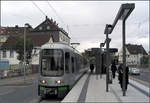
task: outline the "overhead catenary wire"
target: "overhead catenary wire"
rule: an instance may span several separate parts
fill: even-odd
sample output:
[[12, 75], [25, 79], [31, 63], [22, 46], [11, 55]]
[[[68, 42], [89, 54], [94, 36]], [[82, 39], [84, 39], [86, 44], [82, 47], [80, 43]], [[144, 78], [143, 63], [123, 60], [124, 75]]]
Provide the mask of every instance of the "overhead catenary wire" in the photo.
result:
[[53, 10], [56, 15], [60, 20], [64, 25], [65, 23], [61, 17], [60, 17], [55, 9], [49, 2], [49, 0], [47, 0], [47, 3], [52, 10]]
[[39, 10], [44, 16], [47, 16], [42, 9], [41, 10], [39, 6], [38, 8], [38, 5], [31, 0], [32, 2]]
[[[67, 26], [66, 27], [69, 35], [71, 32], [71, 31], [69, 27], [69, 25], [67, 25], [59, 15], [55, 9], [49, 2], [49, 0], [47, 0], [47, 3], [49, 6], [51, 8], [58, 18], [59, 20], [60, 18], [60, 21], [65, 25], [63, 26]], [[45, 16], [47, 16], [43, 10], [34, 2], [31, 0], [32, 2], [36, 7], [37, 8], [38, 8], [41, 13]]]
[[[60, 20], [64, 25], [64, 27], [65, 25], [69, 35], [70, 33], [71, 35], [71, 30], [68, 24], [65, 23], [61, 17], [60, 15], [59, 17], [59, 15], [55, 9], [50, 3], [49, 1], [51, 0], [47, 0], [47, 2], [50, 8], [51, 8], [58, 18], [59, 20], [60, 18]], [[73, 38], [75, 39], [77, 38]], [[77, 41], [78, 40], [76, 40], [76, 41]]]
[[51, 0], [47, 0], [47, 3], [48, 5], [53, 11], [60, 21], [61, 21], [68, 31], [69, 34], [69, 24], [68, 26], [57, 12], [53, 6], [51, 5], [49, 1]]

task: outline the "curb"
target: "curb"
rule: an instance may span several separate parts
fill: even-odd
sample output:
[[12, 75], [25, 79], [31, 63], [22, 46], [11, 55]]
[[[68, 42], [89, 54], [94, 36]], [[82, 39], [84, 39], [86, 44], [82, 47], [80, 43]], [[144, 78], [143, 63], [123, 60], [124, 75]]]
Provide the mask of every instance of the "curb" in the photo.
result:
[[[138, 87], [135, 83], [131, 83], [130, 81], [133, 81], [139, 83], [141, 85], [145, 86], [146, 87], [146, 86], [136, 81], [129, 78], [129, 86], [130, 85], [145, 95], [149, 97], [150, 97], [150, 92], [149, 94], [150, 89], [150, 88], [148, 86], [147, 88], [149, 89], [148, 91], [145, 90], [139, 86]], [[118, 76], [118, 74], [115, 75]]]
[[129, 83], [131, 86], [138, 90], [145, 95], [149, 97], [150, 97], [150, 96], [149, 92], [146, 91], [137, 86], [136, 87], [133, 83]]

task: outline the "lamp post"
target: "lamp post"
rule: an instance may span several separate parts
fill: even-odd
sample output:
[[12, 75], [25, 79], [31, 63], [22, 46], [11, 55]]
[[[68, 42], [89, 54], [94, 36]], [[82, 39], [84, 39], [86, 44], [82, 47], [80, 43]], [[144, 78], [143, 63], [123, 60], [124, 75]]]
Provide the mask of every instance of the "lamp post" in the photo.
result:
[[108, 36], [108, 33], [109, 35], [112, 28], [112, 25], [108, 24], [107, 23], [105, 29], [104, 34], [106, 34], [106, 41], [105, 39], [106, 45], [106, 51], [107, 49], [106, 56], [106, 92], [108, 92], [108, 88], [109, 78], [109, 44], [111, 40]]
[[[0, 69], [1, 69], [1, 40], [0, 40]], [[1, 35], [1, 24], [0, 24], [0, 35]], [[1, 73], [1, 72], [0, 72]], [[1, 75], [1, 74], [0, 74]], [[1, 77], [0, 77], [1, 78]]]
[[26, 72], [25, 74], [26, 70], [26, 27], [28, 26], [27, 22], [24, 26], [24, 84], [25, 82], [25, 76]]
[[122, 4], [115, 19], [113, 25], [112, 23], [112, 28], [110, 32], [111, 34], [113, 30], [118, 21], [118, 20], [122, 20], [122, 41], [123, 55], [123, 96], [127, 95], [126, 94], [125, 89], [126, 79], [125, 75], [126, 76], [125, 74], [126, 70], [125, 71], [126, 67], [126, 54], [125, 45], [126, 41], [125, 34], [125, 22], [128, 17], [134, 9], [135, 8], [135, 4], [133, 3], [127, 4], [129, 3], [125, 4]]

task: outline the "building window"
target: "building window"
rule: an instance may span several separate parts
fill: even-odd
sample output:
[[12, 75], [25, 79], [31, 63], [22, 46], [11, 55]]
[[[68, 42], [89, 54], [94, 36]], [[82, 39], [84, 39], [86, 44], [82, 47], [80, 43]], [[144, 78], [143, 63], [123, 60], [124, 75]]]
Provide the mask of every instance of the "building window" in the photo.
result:
[[42, 27], [39, 27], [39, 30], [42, 30]]
[[50, 30], [50, 26], [47, 26], [47, 30]]
[[63, 41], [65, 41], [65, 37], [63, 35]]
[[14, 56], [14, 51], [12, 50], [10, 50], [10, 58], [13, 58]]
[[8, 56], [6, 54], [6, 50], [3, 50], [3, 58], [6, 58]]

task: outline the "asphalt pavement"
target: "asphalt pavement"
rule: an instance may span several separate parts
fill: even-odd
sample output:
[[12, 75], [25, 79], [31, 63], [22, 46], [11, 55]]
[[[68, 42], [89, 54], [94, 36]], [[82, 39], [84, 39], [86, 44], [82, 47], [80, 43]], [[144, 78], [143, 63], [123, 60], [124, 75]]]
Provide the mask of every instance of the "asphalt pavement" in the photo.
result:
[[140, 73], [140, 75], [130, 75], [131, 79], [139, 82], [146, 86], [150, 86], [149, 82], [150, 84], [150, 73]]
[[49, 97], [45, 100], [41, 100], [41, 99], [38, 95], [38, 84], [37, 75], [38, 74], [27, 77], [25, 85], [22, 77], [11, 78], [11, 79], [0, 80], [0, 103], [49, 103], [60, 102], [60, 100], [55, 97]]
[[[55, 96], [47, 97], [47, 99], [43, 100], [41, 100], [40, 96], [39, 98], [37, 91], [38, 93], [38, 79], [37, 81], [38, 75], [36, 74], [32, 75], [30, 75], [26, 77], [26, 82], [24, 85], [24, 78], [22, 77], [17, 77], [13, 78], [5, 79], [0, 80], [0, 103], [58, 103], [62, 101]], [[132, 77], [137, 80], [139, 80], [145, 84], [150, 82], [150, 75], [144, 74], [146, 73], [141, 73], [141, 75], [134, 76], [134, 75], [129, 77]]]

